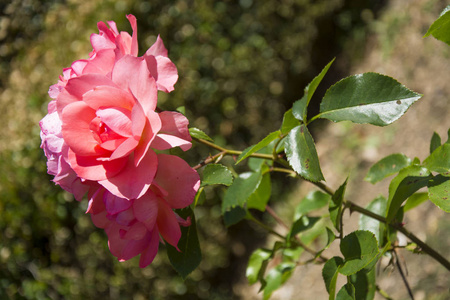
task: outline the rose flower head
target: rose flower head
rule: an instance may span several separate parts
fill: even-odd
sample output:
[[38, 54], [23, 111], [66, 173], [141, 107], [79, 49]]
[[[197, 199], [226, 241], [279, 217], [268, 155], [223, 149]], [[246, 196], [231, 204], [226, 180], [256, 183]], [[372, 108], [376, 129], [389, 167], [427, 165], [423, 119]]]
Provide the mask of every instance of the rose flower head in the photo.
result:
[[[50, 87], [49, 94], [54, 100], [50, 102], [47, 116], [40, 121], [42, 144], [47, 160], [48, 173], [55, 176], [54, 182], [75, 195], [78, 201], [87, 192], [90, 199], [90, 207], [88, 212], [92, 214], [95, 224], [104, 229], [108, 234], [112, 253], [122, 261], [141, 253], [141, 266], [146, 266], [152, 261], [158, 247], [159, 235], [166, 241], [176, 247], [179, 239], [179, 224], [188, 224], [171, 210], [189, 206], [199, 187], [199, 176], [184, 160], [175, 156], [154, 152], [179, 147], [186, 152], [191, 146], [191, 139], [188, 129], [188, 120], [182, 113], [157, 110], [158, 91], [171, 92], [178, 77], [176, 67], [167, 56], [167, 51], [159, 35], [154, 45], [150, 47], [142, 57], [138, 57], [136, 17], [127, 15], [134, 33], [130, 36], [127, 32], [119, 32], [114, 22], [98, 23], [99, 34], [91, 34], [92, 51], [87, 59], [75, 61], [70, 68], [65, 69], [57, 84]], [[167, 183], [169, 177], [172, 184]]]

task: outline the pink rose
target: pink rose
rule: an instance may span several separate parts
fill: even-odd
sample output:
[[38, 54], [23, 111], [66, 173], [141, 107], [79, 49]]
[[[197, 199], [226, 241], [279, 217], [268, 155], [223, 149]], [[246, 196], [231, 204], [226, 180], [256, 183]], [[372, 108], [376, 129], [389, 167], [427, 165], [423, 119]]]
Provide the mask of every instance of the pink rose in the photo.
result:
[[[108, 21], [109, 28], [105, 23], [101, 22], [98, 23], [99, 34], [92, 34], [90, 38], [93, 50], [89, 55], [89, 59], [76, 60], [70, 67], [63, 70], [63, 74], [60, 78], [57, 84], [51, 86], [49, 90], [49, 96], [55, 99], [65, 86], [69, 79], [85, 74], [97, 74], [110, 75], [115, 63], [125, 55], [129, 55], [137, 57], [138, 53], [137, 30], [136, 18], [132, 15], [127, 15], [133, 31], [132, 37], [126, 32], [119, 32], [114, 21]], [[158, 35], [156, 42], [148, 49], [143, 58], [151, 75], [155, 80], [158, 89], [165, 92], [171, 92], [178, 78], [176, 67], [168, 57], [168, 53], [160, 37]]]
[[191, 147], [191, 139], [187, 127], [188, 121], [182, 114], [174, 112], [155, 112], [157, 101], [157, 89], [155, 80], [148, 70], [146, 61], [142, 58], [125, 55], [115, 63], [110, 76], [99, 74], [84, 74], [68, 80], [66, 86], [59, 94], [56, 100], [57, 111], [62, 123], [62, 136], [68, 147], [68, 162], [79, 178], [98, 182], [117, 197], [132, 199], [139, 198], [147, 191], [156, 173], [158, 163], [153, 149], [164, 150], [178, 146], [185, 151]]
[[114, 195], [102, 188], [97, 191], [90, 200], [88, 210], [96, 227], [104, 228], [109, 238], [109, 246], [111, 253], [117, 257], [121, 262], [141, 254], [139, 267], [144, 268], [152, 262], [157, 252], [161, 236], [164, 241], [176, 247], [181, 236], [180, 226], [190, 226], [190, 220], [182, 220], [172, 209], [183, 208], [191, 204], [200, 184], [199, 175], [185, 161], [178, 157], [164, 154], [158, 154], [158, 171], [151, 186], [141, 198], [128, 200]]

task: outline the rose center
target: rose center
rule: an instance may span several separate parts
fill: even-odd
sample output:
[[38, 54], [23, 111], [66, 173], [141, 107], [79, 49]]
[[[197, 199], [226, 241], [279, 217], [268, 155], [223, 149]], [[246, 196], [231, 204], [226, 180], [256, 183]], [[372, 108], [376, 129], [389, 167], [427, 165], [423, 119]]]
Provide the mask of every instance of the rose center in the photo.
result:
[[115, 139], [122, 138], [122, 136], [121, 136], [112, 130], [104, 123], [102, 121], [100, 117], [96, 117], [91, 121], [90, 126], [90, 130], [92, 133], [95, 140], [100, 144], [101, 144], [107, 141]]

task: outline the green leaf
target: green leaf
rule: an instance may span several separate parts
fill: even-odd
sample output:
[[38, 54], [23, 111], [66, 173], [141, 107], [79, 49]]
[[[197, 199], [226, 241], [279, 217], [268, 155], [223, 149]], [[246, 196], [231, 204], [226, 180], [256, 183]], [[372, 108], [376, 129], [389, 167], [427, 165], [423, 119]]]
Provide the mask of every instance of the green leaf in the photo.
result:
[[434, 204], [447, 213], [450, 212], [450, 177], [446, 177], [439, 175], [429, 181], [428, 188], [428, 195], [430, 199]]
[[416, 165], [412, 165], [401, 170], [397, 176], [392, 180], [389, 186], [389, 197], [387, 207], [387, 213], [386, 218], [388, 222], [392, 221], [396, 215], [398, 210], [405, 200], [421, 188], [427, 185], [428, 182], [431, 177], [430, 173], [426, 168]]
[[247, 211], [243, 208], [239, 206], [235, 206], [237, 207], [232, 207], [223, 213], [224, 221], [225, 226], [228, 227], [232, 225], [236, 224], [245, 218], [247, 214]]
[[194, 128], [189, 128], [189, 132], [192, 138], [203, 139], [208, 141], [213, 142], [213, 138], [212, 140], [206, 133], [199, 129], [192, 127]]
[[369, 231], [363, 231], [360, 230], [353, 232], [343, 238], [340, 245], [340, 249], [345, 258], [344, 264], [339, 270], [340, 273], [347, 276], [355, 273], [367, 266], [374, 258], [376, 258], [379, 251], [378, 248], [377, 241], [373, 233]]
[[266, 206], [271, 196], [271, 183], [270, 174], [266, 173], [262, 178], [261, 182], [256, 190], [250, 197], [247, 201], [247, 208], [253, 208], [257, 209], [261, 211], [265, 211]]
[[294, 116], [292, 112], [292, 109], [288, 109], [290, 110], [286, 111], [283, 117], [282, 125], [280, 130], [283, 135], [288, 133], [295, 127], [300, 125], [300, 123]]
[[342, 203], [344, 199], [344, 197], [346, 186], [348, 181], [348, 177], [343, 184], [336, 191], [332, 197], [329, 206], [330, 218], [333, 224], [338, 231], [339, 232], [341, 232], [341, 226], [340, 222], [342, 215]]
[[318, 86], [328, 71], [332, 63], [334, 62], [335, 58], [328, 63], [323, 69], [320, 74], [313, 79], [307, 86], [304, 91], [305, 93], [301, 100], [295, 102], [293, 106], [293, 113], [296, 118], [301, 121], [306, 121], [307, 115], [307, 109], [312, 98]]
[[443, 11], [440, 16], [430, 27], [424, 37], [426, 37], [430, 35], [431, 34], [432, 35], [437, 39], [450, 45], [450, 5], [448, 5]]
[[[383, 243], [384, 239], [385, 225], [374, 219], [361, 213], [359, 220], [359, 230], [367, 230], [373, 233], [378, 241], [379, 241], [380, 245]], [[372, 212], [381, 216], [385, 214], [387, 204], [387, 200], [383, 196], [379, 196], [370, 203], [366, 208], [368, 210]]]
[[246, 276], [249, 282], [249, 284], [253, 284], [262, 279], [268, 262], [267, 260], [271, 257], [272, 252], [268, 250], [262, 249], [257, 249], [251, 254], [249, 261], [246, 271]]
[[172, 266], [182, 277], [184, 279], [194, 270], [195, 270], [200, 263], [202, 259], [201, 251], [198, 239], [196, 225], [195, 216], [191, 208], [188, 207], [181, 210], [177, 210], [178, 215], [184, 219], [191, 218], [191, 225], [186, 227], [181, 226], [181, 237], [177, 245], [180, 251], [180, 252], [174, 247], [167, 243], [166, 244], [168, 257]]
[[204, 191], [204, 187], [200, 187], [196, 194], [195, 198], [194, 199], [194, 207], [198, 205], [202, 205], [206, 199], [205, 193], [202, 191]]
[[263, 299], [265, 300], [269, 299], [272, 293], [277, 289], [285, 282], [289, 279], [292, 274], [292, 272], [295, 267], [295, 263], [282, 263], [270, 270], [265, 279], [266, 283], [264, 290], [264, 294]]
[[355, 274], [350, 275], [350, 281], [353, 285], [355, 289], [355, 299], [362, 300], [373, 300], [375, 296], [376, 288], [376, 278], [375, 267], [368, 270], [365, 268]]
[[243, 207], [249, 197], [254, 193], [261, 181], [262, 177], [261, 172], [247, 172], [241, 174], [236, 178], [231, 186], [227, 190], [225, 194], [224, 199], [222, 203], [222, 212], [226, 212], [229, 208], [238, 206]]
[[336, 300], [355, 300], [355, 289], [353, 285], [349, 282], [343, 286], [342, 287], [339, 291], [336, 297]]
[[373, 165], [364, 179], [365, 180], [373, 184], [381, 180], [398, 172], [402, 169], [410, 165], [412, 161], [408, 157], [400, 153], [392, 154], [382, 159]]
[[431, 139], [430, 146], [430, 154], [432, 154], [440, 145], [441, 147], [441, 139], [439, 135], [435, 132], [434, 132]]
[[257, 144], [250, 147], [244, 150], [239, 156], [236, 162], [236, 164], [237, 164], [254, 153], [260, 150], [265, 147], [271, 142], [279, 137], [281, 133], [280, 131], [276, 131], [271, 133], [262, 140]]
[[441, 174], [445, 176], [450, 176], [450, 143], [447, 142], [442, 145], [436, 148], [430, 156], [424, 160], [423, 165], [432, 172], [436, 172]]
[[330, 300], [335, 299], [336, 287], [336, 282], [338, 274], [339, 269], [343, 264], [344, 262], [342, 258], [340, 257], [335, 256], [328, 260], [325, 264], [322, 270], [322, 276], [324, 280], [326, 289], [329, 294], [329, 298]]
[[294, 102], [292, 110], [293, 116], [298, 120], [304, 122], [306, 118], [307, 110], [307, 104], [308, 98], [306, 94], [304, 94], [304, 95], [301, 99]]
[[295, 209], [294, 216], [294, 221], [299, 219], [302, 216], [307, 214], [312, 211], [317, 210], [321, 208], [326, 206], [331, 198], [330, 195], [324, 193], [316, 190], [311, 192], [305, 197], [300, 202]]
[[[418, 206], [424, 202], [429, 199], [428, 194], [429, 193], [423, 192], [421, 193], [415, 193], [408, 198], [404, 206], [404, 212], [406, 212]], [[430, 185], [430, 181], [428, 184]]]
[[363, 73], [365, 74], [354, 75], [346, 78], [333, 85], [326, 93], [321, 103], [319, 116], [330, 120], [336, 122], [347, 120], [357, 123], [381, 126], [385, 126], [392, 123], [402, 116], [411, 105], [422, 96], [410, 90], [391, 77], [375, 73]]
[[292, 237], [301, 232], [307, 230], [311, 228], [315, 225], [315, 223], [321, 219], [320, 217], [310, 217], [304, 216], [294, 222], [289, 233], [288, 238]]
[[176, 111], [177, 111], [184, 115], [186, 114], [185, 111], [185, 106], [181, 106], [177, 108], [176, 107]]
[[204, 169], [202, 179], [201, 186], [220, 184], [224, 185], [229, 186], [233, 183], [233, 177], [231, 172], [228, 168], [223, 165], [219, 164], [208, 164]]
[[306, 126], [304, 125], [300, 125], [291, 130], [286, 139], [285, 144], [285, 149], [289, 164], [297, 173], [306, 179], [315, 182], [325, 179], [324, 178], [320, 168], [319, 161], [313, 139]]

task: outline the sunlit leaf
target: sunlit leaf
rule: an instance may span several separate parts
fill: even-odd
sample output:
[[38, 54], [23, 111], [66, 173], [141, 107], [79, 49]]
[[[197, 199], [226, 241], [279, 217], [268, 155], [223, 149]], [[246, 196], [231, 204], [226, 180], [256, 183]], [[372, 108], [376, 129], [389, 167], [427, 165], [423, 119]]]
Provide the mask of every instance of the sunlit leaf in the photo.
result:
[[229, 186], [233, 183], [233, 177], [231, 172], [228, 168], [223, 165], [219, 164], [209, 164], [204, 168], [203, 172], [201, 184], [202, 186], [218, 184]]
[[316, 190], [311, 192], [305, 197], [300, 202], [295, 209], [294, 216], [294, 220], [298, 220], [301, 216], [305, 215], [312, 211], [314, 211], [326, 206], [331, 198], [330, 195], [324, 193]]
[[[271, 251], [263, 249], [258, 249], [254, 251], [250, 257], [248, 265], [246, 271], [246, 276], [249, 282], [249, 284], [253, 284], [262, 279], [265, 271], [265, 268], [264, 263], [271, 255]], [[266, 263], [265, 265], [267, 265], [267, 261]]]
[[290, 164], [297, 173], [306, 179], [316, 182], [324, 179], [320, 168], [319, 161], [313, 139], [306, 126], [305, 125], [301, 125], [291, 130], [286, 139], [285, 144], [285, 149], [289, 164]]
[[257, 209], [261, 211], [265, 211], [265, 208], [271, 196], [271, 182], [270, 175], [271, 174], [267, 173], [262, 177], [262, 179], [258, 187], [255, 192], [251, 194], [251, 195], [247, 201], [247, 208], [253, 208]]
[[189, 132], [192, 138], [194, 138], [203, 139], [208, 141], [213, 142], [213, 141], [206, 133], [199, 129], [192, 127], [194, 128], [189, 128]]
[[336, 282], [339, 272], [339, 268], [343, 265], [344, 261], [341, 257], [339, 257], [335, 256], [328, 260], [324, 265], [324, 266], [322, 270], [322, 276], [325, 283], [325, 285], [326, 289], [329, 294], [329, 299], [335, 299], [336, 289]]
[[319, 116], [336, 122], [347, 120], [357, 123], [366, 124], [366, 123], [379, 126], [384, 126], [392, 123], [402, 116], [411, 105], [422, 96], [410, 90], [391, 77], [375, 73], [363, 73], [365, 74], [354, 75], [346, 78], [333, 85], [326, 93], [321, 103]]
[[292, 272], [295, 267], [295, 263], [282, 263], [277, 266], [269, 271], [266, 277], [265, 276], [266, 285], [264, 289], [264, 294], [263, 299], [266, 300], [270, 298], [271, 294], [281, 286], [285, 282], [289, 279], [292, 274]]
[[371, 268], [368, 270], [365, 268], [360, 271], [350, 276], [350, 281], [353, 285], [355, 290], [355, 299], [362, 300], [373, 300], [375, 296], [376, 288], [376, 275], [375, 268]]
[[254, 153], [260, 150], [265, 147], [271, 142], [279, 137], [281, 133], [280, 131], [275, 131], [266, 136], [265, 138], [255, 145], [252, 146], [244, 150], [239, 156], [236, 162], [236, 164], [237, 164]]
[[336, 300], [355, 300], [355, 288], [352, 283], [348, 282], [348, 283], [341, 287], [341, 288], [336, 296]]
[[286, 134], [295, 127], [300, 125], [300, 123], [294, 116], [292, 112], [292, 109], [288, 109], [290, 110], [286, 111], [283, 117], [282, 125], [280, 130], [282, 134]]
[[439, 173], [445, 176], [450, 176], [450, 143], [447, 142], [436, 148], [436, 149], [431, 153], [429, 157], [424, 160], [423, 165], [431, 171]]
[[304, 216], [294, 222], [289, 233], [289, 237], [292, 237], [301, 232], [309, 229], [313, 227], [315, 223], [321, 219], [320, 217], [310, 217]]
[[428, 195], [430, 200], [438, 207], [446, 212], [450, 212], [450, 177], [446, 177], [439, 175], [429, 181], [428, 188]]
[[340, 273], [348, 276], [357, 272], [367, 266], [372, 260], [376, 258], [379, 251], [377, 241], [373, 233], [369, 231], [358, 230], [351, 233], [343, 238], [340, 245], [340, 249], [345, 259], [344, 264], [339, 270]]
[[228, 211], [223, 212], [224, 222], [225, 226], [228, 227], [235, 224], [246, 218], [247, 213], [246, 209], [243, 208], [239, 206], [234, 206], [236, 207], [231, 207], [226, 210]]
[[332, 222], [335, 227], [339, 232], [341, 231], [341, 227], [340, 223], [342, 216], [342, 203], [344, 199], [344, 196], [348, 179], [348, 177], [345, 182], [338, 188], [332, 197], [329, 206], [330, 218]]
[[413, 165], [403, 169], [399, 173], [391, 182], [389, 188], [389, 197], [387, 207], [387, 213], [386, 218], [388, 222], [392, 221], [396, 215], [398, 210], [405, 200], [422, 187], [426, 186], [428, 182], [431, 177], [430, 172], [425, 168], [417, 165]]
[[420, 193], [415, 193], [409, 197], [405, 203], [404, 208], [404, 212], [406, 212], [418, 206], [429, 199], [428, 193], [424, 192]]
[[431, 34], [432, 35], [437, 39], [450, 45], [450, 5], [448, 5], [442, 12], [440, 16], [430, 27], [424, 37], [426, 37], [430, 35]]
[[411, 160], [403, 154], [398, 153], [396, 154], [392, 154], [382, 159], [373, 165], [364, 179], [365, 180], [372, 183], [372, 184], [377, 182], [400, 171], [402, 169], [406, 167], [411, 164]]
[[434, 152], [440, 145], [441, 147], [441, 139], [439, 135], [435, 132], [434, 132], [431, 139], [430, 146], [430, 154]]
[[[359, 220], [359, 230], [367, 230], [372, 232], [375, 236], [377, 240], [382, 245], [384, 238], [385, 227], [384, 223], [381, 223], [377, 220], [363, 214], [361, 214]], [[385, 215], [387, 200], [383, 196], [379, 196], [371, 202], [366, 208], [368, 210], [378, 215], [383, 216]]]
[[320, 74], [315, 77], [307, 86], [305, 89], [305, 93], [301, 100], [295, 102], [293, 106], [293, 114], [297, 119], [301, 121], [305, 121], [307, 116], [307, 109], [312, 98], [318, 86], [328, 71], [331, 65], [335, 61], [334, 57], [333, 60], [328, 63], [323, 69]]
[[177, 246], [179, 247], [180, 252], [174, 247], [167, 243], [166, 244], [168, 256], [171, 264], [174, 268], [184, 279], [194, 270], [195, 270], [202, 260], [202, 256], [197, 234], [195, 216], [192, 210], [188, 207], [181, 210], [177, 210], [177, 214], [184, 219], [190, 217], [191, 225], [186, 227], [181, 226], [181, 232], [182, 234]]

